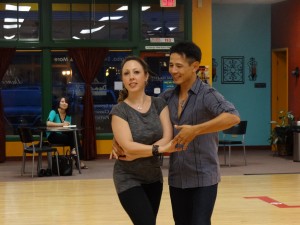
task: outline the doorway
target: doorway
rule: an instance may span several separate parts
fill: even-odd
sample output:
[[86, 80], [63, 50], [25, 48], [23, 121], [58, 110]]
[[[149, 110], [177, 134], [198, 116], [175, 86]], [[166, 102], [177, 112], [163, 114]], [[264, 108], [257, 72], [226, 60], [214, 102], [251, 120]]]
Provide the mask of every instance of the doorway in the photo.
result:
[[272, 86], [271, 100], [272, 106], [272, 118], [271, 116], [272, 121], [278, 121], [279, 113], [279, 111], [283, 110], [286, 112], [288, 109], [288, 49], [284, 48], [285, 49], [278, 49], [272, 50], [272, 76], [271, 80]]

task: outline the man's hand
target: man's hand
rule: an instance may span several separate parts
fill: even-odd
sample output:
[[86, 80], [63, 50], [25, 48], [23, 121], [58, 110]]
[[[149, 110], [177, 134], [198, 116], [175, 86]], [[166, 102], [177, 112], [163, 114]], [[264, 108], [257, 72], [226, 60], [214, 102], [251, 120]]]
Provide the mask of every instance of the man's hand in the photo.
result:
[[186, 150], [188, 146], [189, 143], [194, 139], [196, 135], [193, 129], [193, 126], [189, 125], [175, 125], [175, 128], [180, 131], [179, 132], [174, 138], [173, 141], [179, 145], [184, 150]]

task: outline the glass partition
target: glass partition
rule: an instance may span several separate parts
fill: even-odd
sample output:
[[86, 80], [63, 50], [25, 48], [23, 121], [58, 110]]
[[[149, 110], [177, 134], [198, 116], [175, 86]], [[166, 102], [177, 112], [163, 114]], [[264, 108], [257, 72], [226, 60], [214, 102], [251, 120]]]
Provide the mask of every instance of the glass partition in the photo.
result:
[[177, 41], [184, 40], [184, 6], [181, 2], [177, 2], [177, 7], [171, 7], [163, 8], [158, 4], [141, 4], [141, 39], [144, 40], [151, 41], [151, 38], [173, 38]]
[[[131, 54], [131, 51], [110, 51], [106, 58], [103, 66], [94, 80], [92, 84], [92, 92], [94, 104], [94, 110], [96, 125], [96, 133], [112, 133], [109, 117], [109, 113], [111, 110], [113, 105], [117, 103], [118, 93], [121, 88], [122, 90], [122, 83], [120, 80], [120, 66], [122, 61], [127, 55]], [[53, 103], [54, 105], [61, 96], [66, 96], [69, 98], [70, 102], [69, 106], [71, 110], [73, 123], [79, 125], [82, 123], [83, 107], [83, 100], [85, 88], [85, 85], [72, 59], [69, 58], [67, 52], [52, 52], [52, 87]]]
[[41, 120], [41, 65], [40, 61], [41, 57], [41, 52], [17, 52], [12, 62], [4, 76], [2, 82], [2, 87], [1, 91], [4, 110], [6, 129], [6, 134], [17, 134], [17, 127], [21, 125], [32, 126], [39, 124]]
[[52, 6], [52, 36], [53, 40], [64, 40], [68, 39], [81, 40], [93, 39], [98, 40], [127, 40], [129, 36], [128, 33], [128, 4], [92, 3], [94, 4], [86, 3], [69, 3], [71, 4], [54, 3]]
[[30, 40], [39, 40], [39, 8], [37, 3], [19, 3], [0, 3], [0, 32], [0, 40], [21, 40], [25, 41]]

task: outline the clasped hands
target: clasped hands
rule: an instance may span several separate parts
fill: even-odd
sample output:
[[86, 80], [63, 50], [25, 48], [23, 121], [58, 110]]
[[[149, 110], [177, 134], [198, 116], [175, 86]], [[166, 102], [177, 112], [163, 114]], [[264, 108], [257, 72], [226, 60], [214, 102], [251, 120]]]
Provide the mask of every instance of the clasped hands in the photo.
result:
[[[179, 130], [179, 133], [175, 136], [173, 140], [172, 140], [166, 145], [162, 146], [165, 150], [164, 152], [172, 153], [174, 152], [183, 151], [188, 149], [188, 145], [194, 138], [195, 137], [191, 125], [175, 125], [175, 128]], [[129, 161], [139, 158], [141, 158], [137, 155], [130, 155], [125, 153], [121, 146], [117, 143], [115, 139], [113, 139], [112, 151], [109, 158], [112, 159], [114, 158]]]
[[63, 124], [63, 126], [69, 126], [70, 124], [70, 122], [64, 121]]

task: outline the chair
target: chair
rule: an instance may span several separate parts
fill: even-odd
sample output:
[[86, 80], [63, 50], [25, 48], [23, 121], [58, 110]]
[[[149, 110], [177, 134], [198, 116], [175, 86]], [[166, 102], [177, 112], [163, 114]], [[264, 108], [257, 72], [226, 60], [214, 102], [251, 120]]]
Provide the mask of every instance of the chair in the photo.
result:
[[49, 146], [45, 146], [38, 144], [34, 144], [34, 138], [32, 134], [32, 130], [30, 128], [26, 127], [19, 127], [18, 130], [19, 136], [21, 141], [23, 145], [23, 154], [21, 171], [21, 175], [22, 177], [25, 172], [26, 153], [27, 154], [31, 154], [32, 156], [32, 169], [31, 173], [33, 178], [34, 170], [34, 163], [36, 153], [38, 155], [37, 172], [40, 170], [42, 153], [55, 153], [56, 157], [56, 161], [57, 169], [59, 172], [58, 155], [57, 149]]
[[66, 155], [66, 148], [68, 151], [69, 146], [61, 144], [57, 144], [51, 143], [48, 141], [48, 145], [53, 148], [62, 148], [62, 151], [63, 155]]
[[229, 168], [231, 165], [231, 146], [235, 145], [239, 145], [243, 146], [243, 150], [244, 158], [245, 165], [247, 165], [246, 155], [245, 142], [245, 137], [247, 126], [247, 121], [240, 121], [240, 123], [228, 129], [222, 131], [223, 135], [223, 139], [221, 140], [219, 140], [219, 146], [223, 146], [224, 152], [224, 161], [226, 166], [226, 147], [228, 147], [229, 152], [228, 163]]

